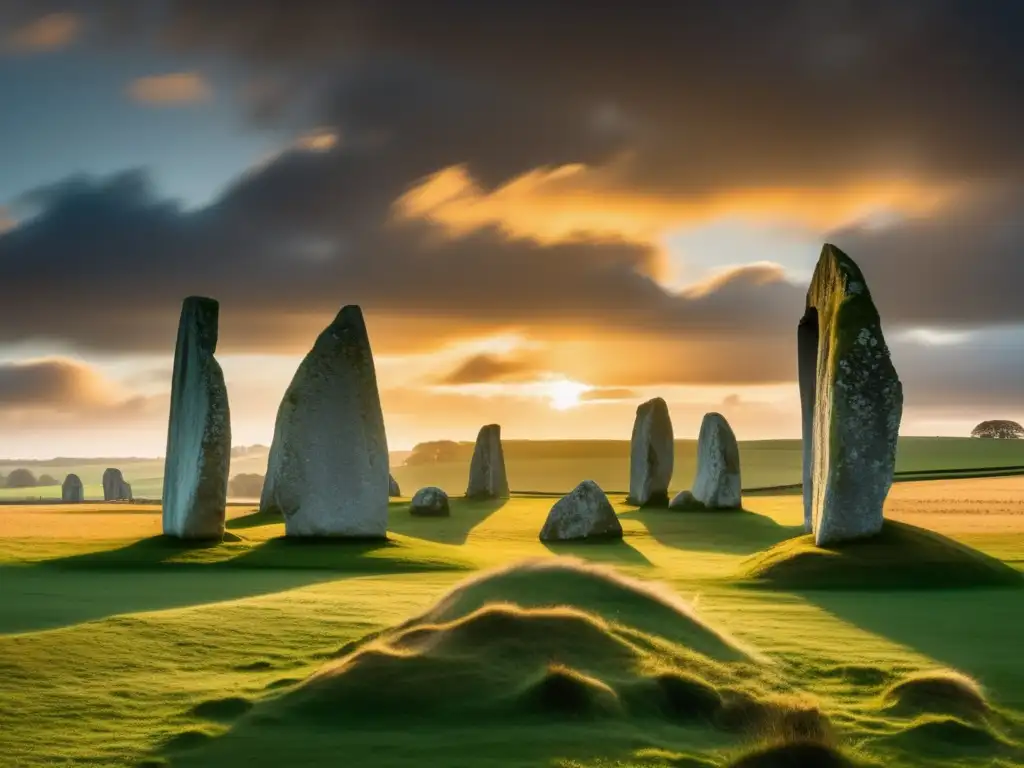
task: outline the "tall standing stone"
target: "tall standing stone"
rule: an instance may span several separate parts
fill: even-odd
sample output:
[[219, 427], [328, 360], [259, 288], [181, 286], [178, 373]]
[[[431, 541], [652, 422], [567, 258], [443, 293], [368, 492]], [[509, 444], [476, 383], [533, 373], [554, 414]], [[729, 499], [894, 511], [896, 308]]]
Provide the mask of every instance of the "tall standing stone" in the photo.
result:
[[892, 483], [903, 400], [902, 386], [891, 361], [878, 314], [861, 271], [849, 256], [831, 244], [824, 245], [808, 291], [805, 313], [798, 326], [798, 356], [803, 438], [803, 485], [805, 524], [819, 546], [870, 536], [881, 531], [884, 502]]
[[505, 465], [499, 424], [490, 424], [481, 428], [478, 434], [471, 462], [469, 480], [466, 494], [467, 498], [507, 498], [510, 494]]
[[696, 475], [692, 489], [693, 499], [708, 509], [734, 509], [741, 507], [741, 489], [740, 458], [737, 440], [727, 420], [721, 414], [712, 412], [704, 415], [698, 440]]
[[658, 397], [643, 403], [637, 408], [631, 440], [629, 502], [640, 506], [664, 506], [668, 504], [668, 487], [672, 476], [674, 460], [674, 434], [667, 404], [662, 398]]
[[103, 474], [102, 481], [105, 501], [128, 500], [132, 500], [132, 495], [131, 486], [124, 479], [121, 471], [116, 468], [107, 468]]
[[287, 536], [383, 538], [387, 531], [389, 487], [389, 455], [372, 353], [361, 308], [352, 305], [343, 307], [333, 322], [322, 332], [296, 372], [279, 407], [260, 507], [262, 511], [283, 513]]
[[62, 502], [69, 503], [79, 503], [84, 502], [84, 487], [82, 482], [78, 475], [74, 474], [68, 474], [65, 479], [62, 485]]
[[213, 299], [193, 296], [184, 300], [180, 316], [173, 371], [167, 447], [163, 486], [163, 531], [165, 535], [186, 539], [220, 539], [224, 532], [231, 444], [230, 417], [227, 391], [222, 370], [214, 355], [218, 340], [219, 303]]

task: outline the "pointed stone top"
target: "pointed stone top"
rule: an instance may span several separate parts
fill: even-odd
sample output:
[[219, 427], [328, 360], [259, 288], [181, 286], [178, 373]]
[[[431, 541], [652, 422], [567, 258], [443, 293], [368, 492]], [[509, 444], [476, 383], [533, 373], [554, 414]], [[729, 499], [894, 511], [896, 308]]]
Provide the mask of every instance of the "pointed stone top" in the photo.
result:
[[661, 396], [655, 397], [640, 404], [637, 408], [637, 415], [644, 411], [653, 410], [668, 412], [668, 407], [666, 401]]
[[331, 324], [331, 328], [342, 330], [349, 330], [359, 332], [366, 334], [366, 327], [361, 308], [357, 305], [345, 305], [340, 310]]
[[487, 433], [494, 432], [499, 439], [500, 437], [501, 428], [500, 424], [489, 424], [481, 427], [478, 433], [478, 439]]
[[825, 243], [823, 247], [808, 290], [807, 299], [807, 306], [820, 308], [828, 296], [832, 296], [839, 293], [848, 298], [864, 297], [870, 303], [871, 297], [862, 271], [853, 259], [833, 244]]
[[193, 331], [195, 342], [201, 350], [209, 354], [215, 353], [219, 335], [219, 302], [211, 298], [200, 296], [189, 296], [183, 300], [179, 330], [179, 344], [182, 339], [182, 335]]

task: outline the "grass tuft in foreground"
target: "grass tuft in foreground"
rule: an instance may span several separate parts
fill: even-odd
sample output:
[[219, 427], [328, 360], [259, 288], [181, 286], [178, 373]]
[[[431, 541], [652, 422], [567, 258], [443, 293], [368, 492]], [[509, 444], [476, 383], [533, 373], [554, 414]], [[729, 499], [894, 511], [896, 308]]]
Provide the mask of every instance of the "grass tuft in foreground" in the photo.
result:
[[817, 547], [810, 534], [788, 540], [750, 557], [741, 563], [737, 577], [741, 580], [775, 588], [801, 590], [826, 589], [948, 589], [976, 587], [1024, 586], [1024, 576], [1001, 561], [932, 531], [893, 521], [886, 521], [881, 532], [876, 536], [829, 547]]

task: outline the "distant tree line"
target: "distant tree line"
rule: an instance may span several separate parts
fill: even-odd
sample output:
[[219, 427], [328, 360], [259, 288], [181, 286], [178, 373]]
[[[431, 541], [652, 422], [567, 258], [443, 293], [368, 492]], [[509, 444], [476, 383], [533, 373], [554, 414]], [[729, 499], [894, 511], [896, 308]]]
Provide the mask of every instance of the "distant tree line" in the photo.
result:
[[24, 488], [47, 487], [60, 485], [60, 481], [48, 474], [42, 474], [38, 478], [28, 469], [21, 468], [11, 471], [3, 481], [3, 486], [9, 488]]
[[257, 498], [261, 496], [264, 483], [264, 475], [253, 473], [240, 473], [230, 478], [228, 485], [228, 494], [231, 497], [242, 498]]
[[1024, 428], [1019, 423], [1008, 420], [987, 420], [977, 425], [971, 432], [971, 436], [977, 438], [1012, 439], [1020, 439], [1024, 438]]

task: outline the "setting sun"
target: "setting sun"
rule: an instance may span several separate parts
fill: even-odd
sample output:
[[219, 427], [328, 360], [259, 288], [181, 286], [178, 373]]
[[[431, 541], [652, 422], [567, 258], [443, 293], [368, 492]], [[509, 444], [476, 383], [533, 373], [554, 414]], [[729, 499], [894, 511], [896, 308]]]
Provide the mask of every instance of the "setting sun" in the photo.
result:
[[580, 396], [592, 388], [588, 385], [565, 379], [550, 382], [548, 393], [551, 407], [556, 410], [566, 410], [578, 406], [580, 402]]

